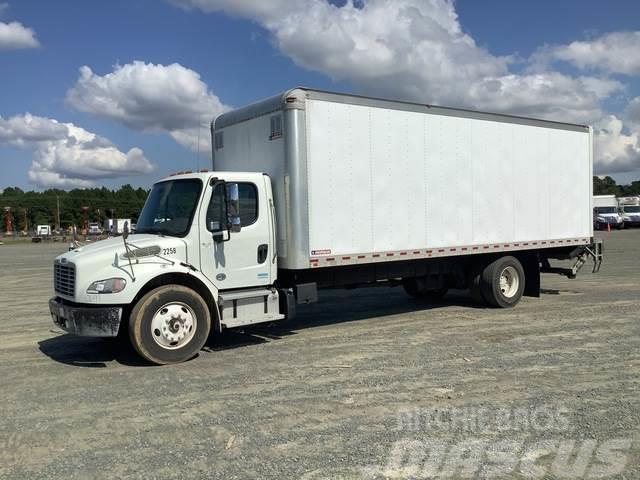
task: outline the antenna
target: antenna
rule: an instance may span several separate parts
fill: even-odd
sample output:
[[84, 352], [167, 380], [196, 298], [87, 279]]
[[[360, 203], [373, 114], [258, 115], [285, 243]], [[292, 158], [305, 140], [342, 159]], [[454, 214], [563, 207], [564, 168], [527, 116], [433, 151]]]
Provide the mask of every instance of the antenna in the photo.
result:
[[198, 121], [198, 126], [197, 143], [196, 164], [195, 172], [199, 170], [200, 150], [200, 143], [201, 139], [200, 139], [202, 124], [202, 114], [199, 114]]

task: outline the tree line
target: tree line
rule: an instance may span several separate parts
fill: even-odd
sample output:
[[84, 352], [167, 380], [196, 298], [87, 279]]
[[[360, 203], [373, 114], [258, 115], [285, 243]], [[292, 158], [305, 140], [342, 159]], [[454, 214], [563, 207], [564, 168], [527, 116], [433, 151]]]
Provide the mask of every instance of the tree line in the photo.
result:
[[72, 225], [81, 226], [83, 221], [83, 207], [88, 207], [88, 222], [98, 222], [102, 225], [107, 218], [130, 218], [135, 224], [150, 190], [135, 188], [127, 183], [116, 190], [105, 188], [74, 189], [67, 191], [59, 189], [50, 189], [42, 191], [24, 191], [17, 187], [9, 187], [0, 193], [0, 212], [2, 216], [0, 223], [4, 228], [4, 207], [10, 207], [14, 222], [14, 228], [19, 231], [29, 231], [34, 229], [36, 225], [47, 225], [56, 226], [59, 214], [60, 228], [66, 228]]
[[633, 196], [640, 195], [640, 180], [634, 181], [627, 185], [618, 185], [614, 179], [608, 176], [602, 178], [594, 177], [593, 191], [595, 195], [602, 195], [613, 194], [619, 197], [624, 196]]
[[[127, 183], [116, 190], [112, 190], [105, 187], [73, 190], [50, 189], [42, 191], [24, 191], [18, 187], [9, 187], [0, 193], [0, 208], [11, 207], [15, 228], [19, 231], [33, 230], [36, 225], [43, 224], [56, 226], [59, 211], [60, 227], [66, 228], [72, 225], [81, 226], [83, 219], [83, 207], [88, 207], [88, 222], [97, 222], [102, 225], [107, 218], [130, 218], [135, 224], [149, 192], [143, 188], [135, 188]], [[608, 176], [602, 178], [593, 176], [593, 195], [612, 194], [619, 196], [640, 195], [640, 180], [634, 181], [627, 185], [618, 185], [614, 179]]]

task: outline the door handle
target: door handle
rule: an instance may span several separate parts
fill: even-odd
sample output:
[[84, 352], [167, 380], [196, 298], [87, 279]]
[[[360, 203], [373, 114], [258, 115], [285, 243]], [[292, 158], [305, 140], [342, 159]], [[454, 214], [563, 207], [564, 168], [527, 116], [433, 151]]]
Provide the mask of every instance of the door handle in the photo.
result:
[[266, 244], [262, 244], [258, 246], [257, 253], [257, 262], [260, 264], [264, 263], [267, 258], [268, 252], [268, 245]]

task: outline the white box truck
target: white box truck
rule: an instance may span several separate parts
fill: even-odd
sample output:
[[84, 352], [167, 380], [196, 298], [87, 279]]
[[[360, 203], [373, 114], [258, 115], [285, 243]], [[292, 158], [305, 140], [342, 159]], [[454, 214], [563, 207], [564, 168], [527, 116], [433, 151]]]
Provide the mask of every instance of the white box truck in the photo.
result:
[[119, 219], [106, 219], [104, 223], [104, 229], [105, 233], [112, 235], [122, 235], [125, 229], [125, 225], [131, 230], [131, 219], [123, 219], [117, 218]]
[[37, 225], [36, 230], [36, 236], [41, 237], [47, 237], [51, 236], [52, 232], [52, 230], [50, 225]]
[[618, 211], [618, 201], [615, 195], [611, 194], [612, 195], [595, 195], [593, 198], [593, 217], [594, 227], [596, 230], [621, 229], [624, 227], [624, 222]]
[[617, 199], [618, 203], [618, 211], [623, 221], [625, 228], [632, 227], [636, 227], [640, 226], [640, 196], [632, 196], [630, 197], [621, 197]]
[[[449, 288], [468, 288], [477, 300], [491, 307], [512, 307], [524, 295], [539, 296], [541, 271], [573, 276], [591, 256], [596, 271], [601, 261], [601, 245], [592, 237], [592, 130], [586, 126], [355, 96], [299, 88], [219, 116], [212, 124], [213, 171], [185, 172], [164, 178], [154, 185], [138, 220], [136, 234], [81, 247], [55, 259], [54, 296], [49, 303], [54, 322], [71, 334], [113, 337], [124, 329], [138, 353], [148, 361], [159, 364], [181, 362], [197, 354], [211, 331], [221, 335], [226, 329], [295, 318], [296, 305], [317, 301], [317, 289], [402, 284], [409, 295], [421, 298], [441, 297]], [[572, 260], [568, 268], [551, 267], [552, 259]]]

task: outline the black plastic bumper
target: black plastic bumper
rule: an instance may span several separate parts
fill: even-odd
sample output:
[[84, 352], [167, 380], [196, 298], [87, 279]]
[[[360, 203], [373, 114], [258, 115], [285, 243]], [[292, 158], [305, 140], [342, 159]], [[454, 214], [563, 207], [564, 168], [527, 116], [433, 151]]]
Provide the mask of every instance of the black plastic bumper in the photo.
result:
[[106, 337], [114, 337], [118, 335], [123, 309], [121, 306], [102, 306], [72, 305], [62, 302], [57, 298], [53, 298], [49, 300], [49, 307], [54, 324], [69, 333], [81, 336]]

